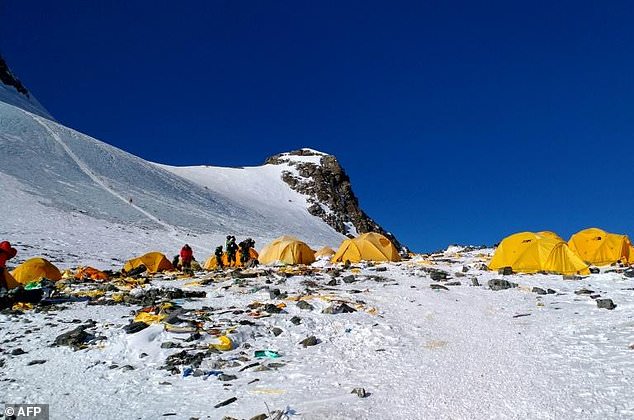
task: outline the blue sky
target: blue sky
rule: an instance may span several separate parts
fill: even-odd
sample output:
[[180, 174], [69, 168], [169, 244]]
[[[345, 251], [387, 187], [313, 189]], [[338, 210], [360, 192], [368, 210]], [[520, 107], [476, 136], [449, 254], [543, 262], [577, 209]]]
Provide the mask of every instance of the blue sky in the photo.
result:
[[416, 251], [434, 250], [452, 243], [491, 244], [516, 231], [551, 229], [566, 237], [578, 229], [594, 226], [634, 235], [631, 213], [634, 208], [632, 150], [634, 123], [634, 5], [630, 2], [430, 2], [124, 1], [92, 2], [73, 0], [60, 2], [17, 0], [0, 2], [0, 50], [16, 74], [58, 120], [65, 124], [152, 161], [178, 165], [205, 164], [232, 166], [260, 164], [268, 155], [305, 146], [335, 154], [349, 174], [362, 206], [369, 214]]

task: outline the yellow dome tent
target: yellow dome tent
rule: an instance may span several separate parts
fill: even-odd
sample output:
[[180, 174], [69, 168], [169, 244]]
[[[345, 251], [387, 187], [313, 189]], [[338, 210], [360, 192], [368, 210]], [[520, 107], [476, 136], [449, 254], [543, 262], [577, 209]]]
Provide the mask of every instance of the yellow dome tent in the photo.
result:
[[630, 250], [631, 244], [627, 235], [612, 234], [597, 228], [589, 228], [572, 235], [568, 243], [571, 249], [579, 255], [582, 260], [590, 264], [594, 264], [598, 266], [609, 265], [618, 261], [627, 262], [630, 258]]
[[259, 256], [259, 262], [266, 265], [279, 263], [291, 265], [300, 264], [312, 264], [315, 260], [315, 252], [305, 243], [291, 236], [283, 236], [274, 240], [262, 249]]
[[347, 259], [351, 262], [358, 262], [363, 260], [370, 261], [400, 261], [400, 256], [397, 250], [390, 240], [378, 233], [365, 233], [353, 239], [345, 239], [331, 260], [333, 262], [345, 262]]
[[157, 252], [149, 252], [139, 257], [131, 259], [126, 262], [124, 266], [124, 271], [128, 272], [140, 266], [141, 265], [145, 265], [149, 273], [156, 273], [162, 271], [169, 271], [174, 269], [171, 263], [164, 254]]
[[335, 253], [335, 251], [331, 248], [327, 246], [324, 246], [319, 250], [315, 252], [315, 257], [316, 259], [323, 258], [327, 257], [328, 258], [332, 257]]
[[[203, 266], [204, 270], [213, 270], [217, 268], [217, 262], [215, 254], [212, 254], [205, 262]], [[236, 263], [232, 266], [237, 267], [242, 267], [243, 265], [241, 262], [241, 252], [239, 249], [236, 253]], [[249, 259], [258, 259], [259, 256], [257, 251], [253, 248], [249, 248]], [[222, 257], [222, 262], [224, 267], [229, 267], [228, 254], [225, 252]]]
[[535, 273], [541, 271], [562, 274], [589, 274], [588, 267], [567, 245], [563, 240], [557, 239], [549, 235], [545, 236], [531, 232], [521, 232], [509, 236], [503, 239], [497, 248], [489, 265], [490, 269], [495, 270], [510, 266], [513, 271], [523, 273]]
[[43, 258], [35, 257], [37, 258], [32, 258], [24, 262], [14, 269], [11, 273], [16, 282], [24, 285], [30, 282], [39, 280], [45, 278], [53, 281], [57, 281], [61, 279], [62, 275], [59, 269], [47, 260]]
[[2, 275], [4, 279], [4, 283], [7, 285], [8, 289], [12, 289], [20, 285], [11, 274], [8, 270], [3, 270], [1, 274], [0, 275]]

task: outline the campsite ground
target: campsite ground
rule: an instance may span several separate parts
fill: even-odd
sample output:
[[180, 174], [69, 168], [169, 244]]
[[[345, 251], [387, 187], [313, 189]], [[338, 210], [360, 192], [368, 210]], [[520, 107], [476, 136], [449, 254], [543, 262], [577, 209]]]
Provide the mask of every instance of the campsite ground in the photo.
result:
[[[171, 299], [171, 303], [198, 310], [182, 316], [203, 319], [206, 331], [224, 331], [233, 341], [234, 351], [206, 354], [195, 374], [186, 376], [188, 364], [178, 365], [178, 375], [162, 368], [168, 356], [186, 350], [190, 355], [208, 349], [214, 335], [167, 332], [162, 324], [156, 324], [130, 335], [121, 328], [130, 322], [140, 305], [89, 305], [84, 302], [67, 304], [48, 312], [28, 311], [20, 315], [0, 315], [3, 403], [49, 403], [52, 418], [178, 418], [249, 418], [269, 410], [282, 410], [291, 418], [313, 419], [420, 418], [621, 418], [634, 416], [634, 310], [633, 280], [615, 272], [595, 274], [580, 280], [566, 280], [554, 275], [515, 275], [503, 277], [519, 286], [494, 292], [486, 283], [500, 275], [477, 269], [483, 260], [482, 251], [463, 252], [453, 249], [432, 258], [372, 266], [358, 265], [340, 273], [335, 286], [323, 262], [315, 274], [293, 275], [274, 270], [261, 277], [238, 279], [228, 277], [205, 284], [208, 274], [186, 279], [155, 278], [149, 285], [124, 292], [139, 295], [148, 287], [206, 291], [205, 299]], [[98, 337], [81, 350], [49, 346], [58, 335], [86, 322], [91, 318], [97, 325], [87, 330]], [[286, 304], [282, 312], [255, 318], [253, 302]], [[618, 304], [615, 310], [600, 309], [590, 295], [574, 294], [584, 287]], [[329, 314], [321, 311], [344, 301], [356, 312]], [[256, 359], [255, 350], [276, 350], [282, 357], [275, 359]], [[436, 282], [429, 277], [432, 269], [449, 272], [451, 279]], [[305, 348], [297, 343], [314, 334], [319, 343]], [[296, 298], [300, 296], [315, 309], [299, 309]], [[350, 391], [362, 386], [369, 395], [362, 399]], [[219, 409], [213, 406], [234, 396], [238, 400]], [[73, 286], [75, 294], [94, 286], [84, 284]], [[282, 296], [272, 300], [269, 289], [279, 288]], [[541, 295], [532, 291], [535, 286], [555, 293]], [[443, 284], [447, 289], [433, 290], [430, 284]], [[113, 290], [107, 291], [101, 300], [111, 300]], [[482, 286], [472, 285], [475, 278]]]

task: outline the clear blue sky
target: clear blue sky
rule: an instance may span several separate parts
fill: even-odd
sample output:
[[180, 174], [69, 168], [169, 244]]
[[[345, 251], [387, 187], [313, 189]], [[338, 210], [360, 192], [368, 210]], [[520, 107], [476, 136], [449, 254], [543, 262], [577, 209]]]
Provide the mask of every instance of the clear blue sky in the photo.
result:
[[516, 231], [551, 229], [566, 237], [578, 229], [595, 226], [633, 235], [634, 35], [634, 3], [626, 1], [489, 2], [261, 1], [42, 1], [14, 0], [0, 2], [0, 50], [20, 79], [60, 122], [152, 161], [172, 164], [255, 165], [271, 154], [305, 146], [335, 154], [349, 174], [362, 206], [368, 213], [415, 250], [433, 250], [452, 243], [491, 244]]

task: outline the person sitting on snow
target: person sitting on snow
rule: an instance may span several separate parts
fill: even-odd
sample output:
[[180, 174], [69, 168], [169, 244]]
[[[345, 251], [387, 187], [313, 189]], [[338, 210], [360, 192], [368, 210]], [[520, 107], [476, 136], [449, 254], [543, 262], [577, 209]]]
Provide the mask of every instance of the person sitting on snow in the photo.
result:
[[8, 289], [8, 285], [6, 284], [5, 277], [6, 265], [6, 261], [16, 256], [17, 254], [17, 250], [11, 246], [10, 241], [4, 241], [0, 243], [0, 288]]

